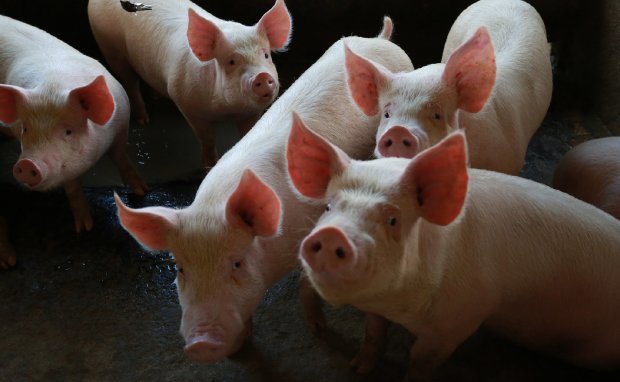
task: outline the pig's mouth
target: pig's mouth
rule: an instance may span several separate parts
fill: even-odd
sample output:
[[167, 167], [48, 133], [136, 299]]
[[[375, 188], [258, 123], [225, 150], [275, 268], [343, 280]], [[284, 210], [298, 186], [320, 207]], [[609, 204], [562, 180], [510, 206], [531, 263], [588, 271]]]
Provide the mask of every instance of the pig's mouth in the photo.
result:
[[196, 328], [193, 334], [186, 338], [186, 344], [183, 350], [191, 361], [199, 363], [213, 363], [221, 361], [237, 353], [242, 347], [246, 339], [251, 334], [251, 324], [246, 324], [238, 335], [234, 336], [230, 336], [221, 326], [203, 326]]

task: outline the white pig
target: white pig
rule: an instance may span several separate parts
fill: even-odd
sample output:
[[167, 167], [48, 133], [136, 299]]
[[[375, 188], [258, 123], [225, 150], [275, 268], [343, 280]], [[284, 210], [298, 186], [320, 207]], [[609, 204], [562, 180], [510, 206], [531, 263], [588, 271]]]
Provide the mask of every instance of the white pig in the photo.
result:
[[558, 189], [596, 206], [620, 220], [620, 137], [607, 137], [591, 140], [581, 144], [572, 149], [562, 158], [555, 171], [553, 182], [553, 186]]
[[279, 89], [278, 75], [271, 56], [271, 52], [284, 50], [289, 42], [291, 31], [291, 18], [283, 0], [277, 0], [274, 6], [253, 26], [246, 26], [235, 22], [218, 19], [188, 0], [153, 0], [148, 2], [152, 10], [133, 13], [125, 12], [117, 0], [89, 0], [88, 11], [91, 28], [101, 50], [111, 68], [126, 88], [135, 115], [140, 123], [146, 123], [149, 119], [139, 88], [139, 77], [157, 92], [172, 99], [186, 119], [202, 144], [203, 162], [208, 167], [213, 166], [216, 160], [214, 121], [229, 115], [237, 120], [240, 133], [245, 134], [263, 111], [277, 96]]
[[117, 199], [120, 222], [142, 245], [154, 250], [170, 250], [176, 259], [178, 295], [183, 312], [180, 331], [186, 342], [185, 352], [195, 361], [214, 362], [230, 355], [239, 349], [247, 332], [252, 315], [268, 287], [299, 265], [296, 254], [300, 241], [310, 228], [314, 217], [320, 214], [321, 209], [297, 199], [288, 185], [284, 155], [286, 142], [291, 125], [291, 110], [296, 110], [306, 119], [312, 121], [320, 133], [355, 158], [368, 158], [372, 153], [378, 117], [372, 118], [364, 116], [349, 97], [344, 72], [345, 55], [343, 41], [362, 54], [397, 72], [412, 69], [411, 61], [400, 48], [388, 41], [391, 22], [387, 17], [380, 38], [347, 37], [337, 42], [284, 93], [261, 118], [253, 129], [221, 158], [201, 184], [194, 201], [189, 207], [179, 210], [160, 207], [130, 209]]
[[93, 224], [88, 204], [78, 179], [85, 172], [107, 151], [118, 168], [123, 179], [136, 194], [143, 195], [147, 189], [129, 159], [126, 146], [130, 112], [128, 98], [122, 87], [102, 65], [40, 29], [7, 17], [0, 16], [0, 110], [0, 121], [10, 125], [12, 135], [21, 142], [21, 156], [12, 169], [16, 180], [31, 190], [44, 191], [62, 185], [68, 197], [75, 221], [75, 231], [90, 230]]
[[370, 116], [379, 113], [383, 116], [377, 132], [376, 157], [394, 156], [410, 158], [422, 150], [435, 144], [456, 127], [464, 128], [467, 132], [472, 166], [517, 175], [523, 166], [526, 150], [530, 139], [543, 120], [551, 100], [552, 78], [549, 50], [543, 21], [533, 7], [521, 0], [481, 0], [468, 7], [457, 19], [449, 32], [441, 64], [432, 64], [408, 73], [394, 74], [369, 60], [354, 55], [346, 62], [352, 96], [363, 111]]
[[416, 336], [411, 352], [410, 378], [428, 378], [432, 369], [449, 357], [456, 347], [483, 325], [512, 340], [584, 366], [606, 369], [620, 365], [620, 221], [592, 206], [544, 185], [526, 179], [485, 170], [467, 169], [467, 150], [463, 133], [458, 131], [411, 159], [386, 158], [369, 161], [356, 161], [311, 130], [300, 125], [293, 128], [287, 150], [290, 179], [302, 196], [322, 199], [326, 207], [316, 226], [300, 245], [302, 264], [313, 285], [326, 300], [334, 304], [350, 304], [403, 325]]

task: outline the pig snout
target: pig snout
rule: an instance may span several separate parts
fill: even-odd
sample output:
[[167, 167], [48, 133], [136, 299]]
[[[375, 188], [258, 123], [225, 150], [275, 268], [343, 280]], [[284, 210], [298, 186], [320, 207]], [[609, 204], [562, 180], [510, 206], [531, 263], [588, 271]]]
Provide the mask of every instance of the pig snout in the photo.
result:
[[253, 79], [251, 84], [252, 90], [260, 99], [265, 100], [271, 100], [276, 90], [276, 82], [274, 78], [270, 74], [266, 72], [261, 72]]
[[377, 148], [380, 155], [384, 157], [393, 157], [412, 158], [420, 152], [420, 143], [417, 137], [412, 134], [409, 130], [401, 126], [394, 126], [387, 130], [381, 137], [378, 143]]
[[250, 330], [247, 324], [240, 333], [232, 338], [227, 338], [226, 334], [220, 330], [216, 330], [212, 328], [208, 329], [197, 329], [186, 341], [186, 345], [184, 348], [184, 352], [191, 361], [203, 363], [212, 363], [220, 361], [238, 352], [242, 346], [245, 339], [249, 334]]
[[13, 174], [16, 180], [30, 188], [34, 188], [41, 184], [45, 176], [46, 168], [42, 163], [38, 163], [32, 160], [28, 159], [21, 159], [13, 166]]
[[316, 272], [335, 271], [347, 269], [353, 266], [356, 262], [357, 255], [346, 235], [343, 231], [335, 227], [326, 227], [320, 229], [313, 233], [304, 240], [302, 244], [302, 257], [311, 268]]

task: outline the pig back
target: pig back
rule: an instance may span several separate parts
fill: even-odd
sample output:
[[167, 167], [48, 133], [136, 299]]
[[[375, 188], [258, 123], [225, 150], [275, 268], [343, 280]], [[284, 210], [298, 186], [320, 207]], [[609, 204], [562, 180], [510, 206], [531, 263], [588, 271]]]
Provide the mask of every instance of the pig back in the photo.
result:
[[537, 11], [530, 5], [520, 0], [481, 0], [463, 11], [450, 30], [444, 49], [442, 62], [446, 63], [450, 56], [459, 46], [470, 38], [480, 26], [485, 26], [490, 34], [495, 53], [496, 63], [496, 79], [490, 96], [482, 111], [474, 114], [461, 111], [460, 121], [467, 130], [469, 141], [479, 143], [482, 153], [473, 153], [475, 157], [482, 156], [481, 162], [484, 162], [484, 150], [503, 154], [494, 161], [506, 161], [506, 165], [500, 164], [498, 169], [493, 164], [488, 168], [517, 175], [523, 164], [526, 149], [531, 138], [544, 119], [551, 100], [552, 90], [552, 77], [549, 50], [544, 23]]

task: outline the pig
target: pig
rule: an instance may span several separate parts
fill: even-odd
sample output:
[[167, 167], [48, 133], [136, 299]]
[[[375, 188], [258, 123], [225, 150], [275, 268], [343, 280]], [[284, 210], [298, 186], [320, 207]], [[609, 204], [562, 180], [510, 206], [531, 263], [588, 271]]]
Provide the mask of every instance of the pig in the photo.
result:
[[122, 87], [102, 65], [40, 29], [7, 17], [0, 16], [0, 28], [3, 32], [0, 37], [0, 121], [9, 125], [12, 136], [21, 142], [21, 154], [13, 169], [14, 178], [30, 190], [44, 191], [61, 186], [65, 189], [74, 218], [76, 232], [91, 230], [93, 223], [88, 204], [78, 179], [107, 151], [118, 168], [123, 180], [139, 195], [144, 195], [147, 189], [130, 160], [126, 147], [130, 114], [128, 97]]
[[442, 63], [425, 66], [408, 73], [394, 74], [370, 60], [354, 55], [347, 62], [348, 82], [352, 96], [366, 115], [383, 115], [377, 133], [376, 157], [393, 156], [411, 158], [422, 150], [435, 144], [457, 127], [467, 130], [471, 166], [517, 175], [524, 164], [525, 153], [530, 139], [541, 123], [549, 106], [552, 92], [552, 76], [550, 58], [544, 23], [534, 8], [525, 2], [518, 0], [480, 0], [464, 10], [452, 26], [444, 48]]
[[456, 131], [412, 159], [391, 157], [367, 161], [356, 161], [315, 132], [300, 124], [292, 128], [287, 149], [289, 178], [301, 197], [323, 201], [325, 211], [299, 248], [302, 266], [319, 294], [332, 304], [349, 304], [401, 324], [416, 336], [411, 352], [410, 378], [424, 380], [467, 338], [482, 325], [509, 339], [583, 366], [605, 369], [620, 366], [620, 221], [590, 205], [549, 187], [523, 178], [490, 171], [467, 168], [467, 149], [463, 132]]
[[[176, 282], [182, 313], [180, 331], [186, 343], [184, 350], [191, 360], [202, 362], [216, 362], [236, 352], [241, 346], [250, 326], [252, 315], [267, 289], [283, 276], [298, 267], [297, 251], [300, 241], [311, 228], [313, 218], [321, 213], [320, 206], [298, 200], [288, 184], [284, 157], [286, 142], [291, 126], [291, 110], [296, 109], [301, 116], [316, 123], [318, 131], [354, 158], [369, 158], [372, 153], [378, 117], [366, 117], [354, 104], [348, 93], [344, 71], [344, 42], [362, 54], [397, 72], [412, 69], [411, 61], [399, 47], [387, 40], [392, 26], [391, 20], [384, 19], [384, 28], [379, 38], [346, 37], [336, 42], [273, 104], [248, 133], [220, 159], [203, 180], [191, 205], [182, 209], [151, 207], [133, 209], [126, 206], [117, 198], [119, 220], [124, 228], [142, 245], [152, 250], [170, 250], [178, 266]], [[321, 318], [309, 309], [306, 313], [311, 325], [320, 325]]]
[[285, 50], [291, 36], [292, 20], [283, 0], [277, 0], [274, 6], [264, 14], [255, 26], [246, 26], [235, 22], [218, 19], [188, 0], [154, 0], [149, 2], [153, 10], [134, 13], [125, 12], [118, 1], [104, 0], [90, 0], [88, 4], [88, 15], [94, 36], [109, 65], [126, 88], [135, 116], [140, 123], [147, 123], [149, 119], [139, 87], [139, 77], [158, 93], [171, 99], [182, 113], [201, 143], [203, 164], [211, 168], [217, 160], [213, 123], [219, 119], [229, 116], [237, 121], [240, 134], [244, 135], [256, 121], [257, 117], [273, 102], [279, 91], [278, 75], [272, 59], [272, 52]]
[[553, 187], [557, 189], [572, 195], [605, 211], [620, 220], [620, 137], [607, 137], [588, 141], [577, 146], [569, 151], [560, 161], [555, 171], [553, 181]]

